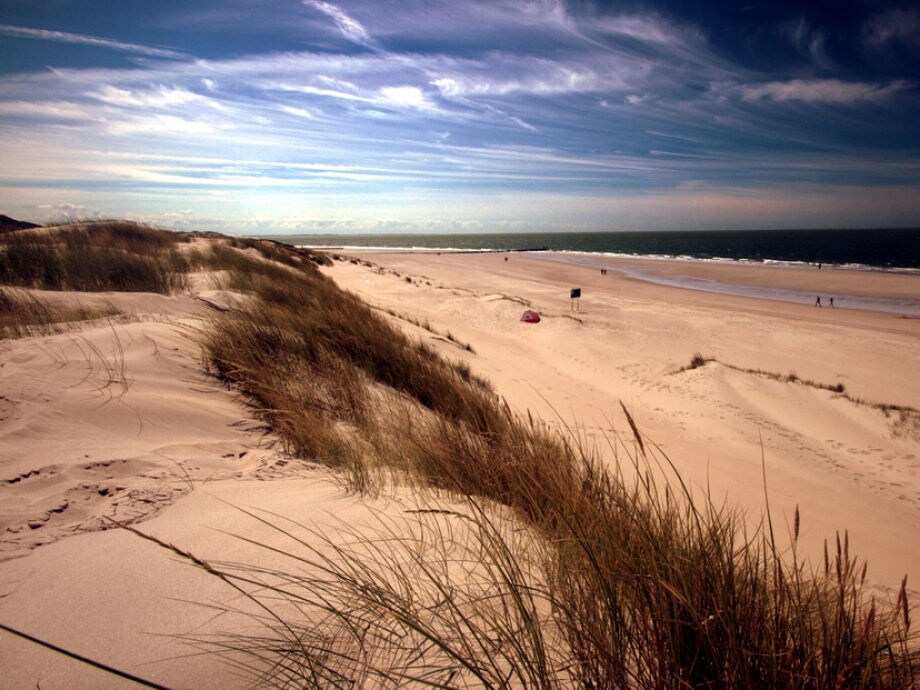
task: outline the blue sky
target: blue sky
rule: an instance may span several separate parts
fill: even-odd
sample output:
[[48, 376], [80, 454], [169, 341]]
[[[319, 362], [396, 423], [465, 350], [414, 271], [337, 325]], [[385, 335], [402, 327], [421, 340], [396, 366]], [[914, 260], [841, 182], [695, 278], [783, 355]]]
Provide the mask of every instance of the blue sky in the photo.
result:
[[920, 11], [915, 4], [844, 0], [831, 3], [565, 2], [558, 0], [121, 0], [4, 0], [0, 7], [0, 213], [39, 222], [78, 217], [126, 217], [165, 226], [241, 232], [460, 232], [661, 229], [920, 226]]

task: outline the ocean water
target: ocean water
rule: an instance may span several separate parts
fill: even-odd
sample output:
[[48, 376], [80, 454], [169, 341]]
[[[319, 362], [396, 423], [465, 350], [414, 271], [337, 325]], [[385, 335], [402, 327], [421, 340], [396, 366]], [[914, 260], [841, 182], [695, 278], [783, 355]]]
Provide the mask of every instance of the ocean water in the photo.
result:
[[[819, 266], [831, 270], [877, 271], [915, 274], [920, 287], [920, 228], [912, 229], [636, 232], [422, 235], [315, 235], [278, 236], [273, 239], [297, 245], [333, 249], [400, 249], [411, 251], [504, 251], [549, 250], [537, 256], [546, 260], [600, 268], [604, 256], [631, 256], [726, 262], [751, 262], [792, 266]], [[618, 269], [632, 278], [687, 289], [810, 305], [814, 304], [817, 295], [811, 292], [733, 284], [682, 276], [663, 277], [635, 267]], [[868, 295], [835, 295], [835, 308], [867, 310], [920, 318], [920, 290], [918, 294], [904, 299], [885, 298]], [[831, 295], [824, 294], [823, 302], [826, 306]]]
[[289, 243], [312, 247], [390, 248], [478, 251], [483, 250], [517, 250], [538, 249], [626, 256], [646, 256], [714, 260], [794, 263], [888, 270], [920, 271], [920, 228], [906, 229], [788, 230], [753, 231], [686, 231], [563, 233], [544, 233], [424, 235], [289, 235], [273, 238]]

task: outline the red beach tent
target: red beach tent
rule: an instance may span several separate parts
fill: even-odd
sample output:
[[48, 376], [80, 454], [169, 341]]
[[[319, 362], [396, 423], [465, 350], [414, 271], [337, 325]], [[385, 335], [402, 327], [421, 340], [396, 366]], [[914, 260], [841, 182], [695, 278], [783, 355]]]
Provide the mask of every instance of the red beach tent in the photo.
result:
[[531, 323], [539, 323], [541, 320], [539, 314], [534, 311], [530, 310], [526, 310], [523, 314], [520, 320], [524, 322]]

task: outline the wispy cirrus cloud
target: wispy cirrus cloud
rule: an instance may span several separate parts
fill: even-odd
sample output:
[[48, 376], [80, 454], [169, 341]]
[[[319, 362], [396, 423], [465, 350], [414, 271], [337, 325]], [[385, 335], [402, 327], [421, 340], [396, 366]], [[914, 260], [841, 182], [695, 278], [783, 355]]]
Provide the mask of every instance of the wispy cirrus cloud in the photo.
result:
[[845, 82], [838, 79], [794, 79], [787, 81], [777, 81], [756, 85], [744, 85], [739, 88], [742, 98], [747, 101], [770, 100], [778, 102], [793, 101], [808, 103], [851, 103], [863, 101], [876, 101], [884, 99], [908, 87], [909, 83], [903, 80], [898, 80], [884, 84], [864, 82]]
[[[377, 0], [291, 0], [280, 9], [238, 0], [201, 0], [196, 22], [185, 24], [177, 14], [153, 24], [170, 45], [193, 46], [204, 35], [208, 53], [196, 56], [100, 37], [16, 27], [17, 35], [62, 44], [48, 55], [80, 55], [0, 73], [0, 181], [19, 198], [69, 193], [69, 201], [102, 208], [103, 190], [126, 207], [144, 205], [166, 219], [173, 208], [240, 218], [251, 213], [285, 224], [307, 209], [341, 206], [340, 228], [349, 227], [345, 208], [361, 218], [359, 225], [372, 230], [376, 218], [387, 218], [386, 227], [412, 227], [449, 226], [444, 214], [457, 213], [471, 229], [477, 214], [508, 227], [580, 218], [601, 228], [606, 213], [692, 208], [695, 194], [740, 214], [748, 201], [788, 187], [790, 179], [819, 186], [830, 200], [834, 189], [920, 184], [915, 127], [904, 114], [918, 112], [917, 84], [904, 75], [838, 70], [840, 55], [826, 27], [797, 15], [762, 30], [796, 69], [741, 59], [716, 45], [712, 28], [664, 11], [615, 11], [601, 3], [569, 3], [556, 0], [404, 0], [384, 5]], [[909, 17], [881, 12], [856, 35], [865, 54], [867, 46], [903, 46], [911, 37]], [[118, 69], [89, 59], [93, 45], [157, 60], [128, 60]], [[886, 61], [901, 50], [885, 50]]]
[[368, 47], [375, 47], [375, 42], [365, 27], [358, 21], [350, 16], [338, 6], [323, 0], [302, 0], [303, 4], [318, 11], [332, 19], [343, 36], [349, 40]]
[[424, 60], [418, 64], [431, 76], [431, 82], [444, 97], [509, 96], [524, 94], [550, 96], [571, 93], [599, 91], [623, 87], [625, 83], [621, 71], [598, 72], [590, 65], [528, 57], [522, 57], [493, 53], [484, 60], [470, 61], [432, 61], [426, 65]]
[[177, 51], [87, 35], [65, 32], [6, 25], [0, 25], [0, 33], [14, 37], [98, 47], [152, 57], [171, 59], [188, 59], [188, 55]]
[[642, 15], [638, 14], [592, 18], [588, 25], [592, 30], [601, 33], [618, 36], [625, 36], [640, 41], [658, 44], [671, 43], [684, 43], [690, 40], [695, 41], [702, 40], [699, 33], [694, 27], [680, 27], [671, 22], [667, 21], [655, 14]]
[[830, 68], [832, 62], [826, 51], [826, 44], [827, 38], [825, 32], [816, 28], [807, 21], [803, 15], [780, 26], [778, 31], [800, 54], [808, 56], [817, 65], [823, 68]]
[[97, 91], [86, 94], [110, 105], [160, 109], [182, 106], [192, 103], [205, 104], [216, 109], [223, 108], [217, 101], [205, 97], [182, 87], [160, 85], [153, 89], [139, 90], [133, 90], [117, 87], [113, 85], [104, 85]]
[[[387, 108], [408, 109], [423, 111], [434, 111], [438, 109], [423, 89], [413, 85], [398, 85], [367, 89], [362, 89], [354, 85], [349, 85], [347, 90], [320, 87], [309, 84], [301, 84], [279, 83], [271, 87], [282, 92], [301, 94], [308, 98], [314, 98], [319, 102], [330, 99]], [[327, 79], [323, 80], [316, 79], [321, 83], [334, 83], [338, 80]]]
[[197, 118], [190, 118], [167, 114], [153, 114], [151, 115], [140, 115], [125, 117], [113, 122], [106, 122], [105, 126], [108, 132], [117, 135], [148, 134], [155, 131], [161, 135], [198, 135], [209, 134], [221, 129], [225, 130], [232, 129], [232, 125], [225, 123], [216, 123]]
[[864, 27], [863, 32], [864, 41], [869, 45], [875, 47], [880, 47], [894, 42], [909, 45], [915, 48], [920, 47], [920, 10], [913, 8], [896, 8], [883, 11], [871, 18]]

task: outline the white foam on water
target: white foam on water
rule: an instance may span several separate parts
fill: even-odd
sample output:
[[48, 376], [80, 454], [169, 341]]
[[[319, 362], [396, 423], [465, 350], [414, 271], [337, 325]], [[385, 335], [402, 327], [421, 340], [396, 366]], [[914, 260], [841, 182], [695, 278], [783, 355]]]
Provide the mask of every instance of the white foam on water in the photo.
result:
[[[535, 256], [570, 264], [615, 270], [630, 278], [665, 286], [736, 296], [809, 305], [814, 305], [816, 298], [816, 293], [790, 289], [727, 283], [711, 279], [686, 276], [664, 276], [633, 266], [607, 266], [597, 261], [597, 254], [577, 252], [547, 252]], [[905, 316], [920, 317], [920, 299], [903, 299], [858, 295], [834, 295], [834, 307], [896, 314]], [[682, 257], [678, 260], [711, 263], [752, 263], [804, 268], [812, 268], [818, 266], [802, 262], [757, 262], [729, 259], [690, 259]], [[908, 273], [920, 275], [920, 271], [913, 269], [886, 270], [872, 268], [857, 264], [836, 266], [824, 264], [826, 270], [848, 270]], [[643, 257], [662, 261], [675, 260], [676, 257], [661, 256]], [[615, 258], [641, 258], [635, 255], [603, 254]], [[825, 305], [829, 295], [823, 295]]]

